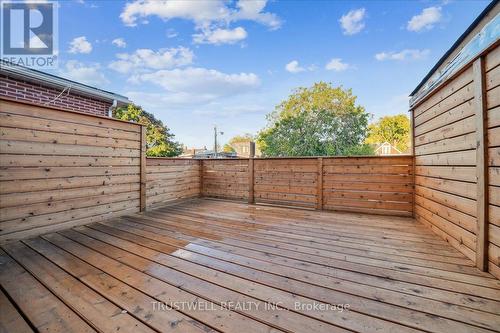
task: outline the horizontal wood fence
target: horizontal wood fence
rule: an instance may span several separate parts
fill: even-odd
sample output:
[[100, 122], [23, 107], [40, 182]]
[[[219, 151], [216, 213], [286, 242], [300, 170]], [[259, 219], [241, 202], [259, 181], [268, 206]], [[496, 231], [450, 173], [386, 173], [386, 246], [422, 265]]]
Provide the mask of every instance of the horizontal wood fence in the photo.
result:
[[318, 176], [321, 172], [318, 168], [318, 159], [301, 159], [303, 158], [293, 159], [284, 158], [282, 159], [255, 159], [254, 164], [254, 200], [258, 203], [266, 203], [315, 208], [318, 200], [318, 192], [317, 188], [318, 180]]
[[200, 196], [200, 161], [191, 159], [155, 158], [147, 158], [147, 163], [146, 202], [146, 206], [149, 208], [161, 205], [170, 202]]
[[410, 216], [413, 212], [413, 156], [385, 156], [387, 157], [351, 158], [323, 158], [323, 209], [339, 210], [382, 214]]
[[141, 192], [141, 125], [111, 119], [5, 100], [1, 100], [0, 115], [0, 240], [14, 239], [50, 231], [59, 228], [98, 221], [120, 215], [139, 211]]
[[500, 277], [500, 46], [495, 47], [486, 51], [412, 107], [414, 140], [415, 170], [415, 217], [477, 264], [479, 268]]
[[211, 197], [229, 199], [248, 199], [249, 189], [249, 176], [248, 159], [209, 159], [205, 160], [200, 160], [201, 165], [202, 189], [202, 196]]
[[203, 196], [231, 199], [242, 199], [251, 202], [310, 208], [408, 216], [413, 215], [413, 156], [390, 156], [384, 157], [375, 156], [371, 157], [334, 157], [302, 158], [228, 159], [202, 160], [202, 192]]

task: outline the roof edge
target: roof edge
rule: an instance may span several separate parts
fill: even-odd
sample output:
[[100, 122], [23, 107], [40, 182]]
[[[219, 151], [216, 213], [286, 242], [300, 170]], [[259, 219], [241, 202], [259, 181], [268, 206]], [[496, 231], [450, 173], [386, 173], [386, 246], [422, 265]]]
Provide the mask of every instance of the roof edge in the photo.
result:
[[1, 59], [0, 73], [5, 75], [22, 79], [32, 82], [40, 83], [41, 85], [60, 88], [71, 87], [71, 90], [79, 93], [85, 96], [97, 98], [107, 101], [112, 101], [116, 100], [119, 104], [123, 105], [133, 103], [125, 96], [104, 90], [91, 86], [54, 75], [33, 69], [14, 64]]
[[446, 60], [451, 54], [465, 39], [477, 26], [482, 20], [500, 0], [493, 0], [480, 14], [471, 24], [466, 30], [455, 42], [438, 61], [421, 81], [417, 86], [411, 93], [410, 96], [414, 96], [420, 89], [431, 77], [436, 71]]

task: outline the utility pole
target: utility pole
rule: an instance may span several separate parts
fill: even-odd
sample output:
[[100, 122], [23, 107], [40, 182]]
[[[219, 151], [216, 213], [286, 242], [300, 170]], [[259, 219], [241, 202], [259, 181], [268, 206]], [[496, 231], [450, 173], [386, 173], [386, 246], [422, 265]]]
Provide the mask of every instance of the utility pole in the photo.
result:
[[217, 128], [215, 124], [214, 126], [214, 148], [215, 158], [217, 158]]
[[217, 141], [217, 136], [218, 134], [222, 135], [225, 133], [223, 132], [219, 132], [217, 131], [217, 127], [218, 126], [214, 125], [214, 152], [215, 158], [218, 158], [218, 154], [217, 149], [218, 146]]

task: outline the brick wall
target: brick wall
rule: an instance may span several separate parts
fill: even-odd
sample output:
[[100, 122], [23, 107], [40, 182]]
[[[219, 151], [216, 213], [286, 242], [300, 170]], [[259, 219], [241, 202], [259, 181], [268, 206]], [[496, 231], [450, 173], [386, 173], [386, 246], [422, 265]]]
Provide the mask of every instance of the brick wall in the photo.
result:
[[71, 91], [65, 92], [55, 101], [56, 97], [61, 93], [62, 89], [57, 89], [45, 87], [39, 84], [24, 81], [9, 77], [5, 75], [0, 75], [0, 95], [18, 100], [31, 102], [43, 105], [50, 102], [49, 106], [59, 107], [69, 110], [82, 112], [97, 115], [104, 116], [108, 116], [108, 110], [111, 105], [111, 103], [72, 93]]

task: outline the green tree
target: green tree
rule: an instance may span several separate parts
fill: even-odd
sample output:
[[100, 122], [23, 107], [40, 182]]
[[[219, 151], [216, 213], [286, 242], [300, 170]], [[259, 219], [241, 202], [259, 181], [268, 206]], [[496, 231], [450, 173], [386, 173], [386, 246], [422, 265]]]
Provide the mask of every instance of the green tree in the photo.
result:
[[369, 115], [362, 106], [356, 105], [356, 99], [351, 90], [340, 87], [333, 87], [330, 83], [320, 82], [309, 88], [298, 88], [284, 101], [276, 107], [275, 111], [267, 116], [268, 126], [259, 133], [257, 142], [264, 156], [327, 156], [350, 155], [373, 155], [373, 149], [368, 145], [364, 144], [369, 119]]
[[230, 152], [234, 152], [235, 151], [234, 146], [234, 144], [239, 143], [247, 143], [255, 141], [255, 137], [252, 134], [246, 133], [242, 135], [237, 135], [231, 138], [228, 142], [224, 147], [224, 151]]
[[235, 151], [235, 149], [228, 143], [226, 143], [223, 147], [223, 152], [228, 153], [234, 153]]
[[147, 156], [164, 157], [172, 157], [180, 155], [182, 152], [182, 146], [177, 142], [173, 140], [175, 136], [171, 133], [169, 128], [163, 124], [161, 120], [156, 119], [154, 115], [145, 111], [139, 106], [130, 103], [127, 107], [123, 107], [113, 110], [113, 117], [118, 119], [130, 121], [146, 125]]
[[406, 115], [402, 114], [399, 115], [383, 117], [373, 124], [369, 125], [368, 129], [369, 133], [365, 143], [369, 144], [377, 144], [387, 142], [391, 144], [403, 153], [409, 148], [410, 142], [410, 120]]

